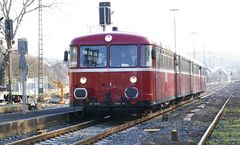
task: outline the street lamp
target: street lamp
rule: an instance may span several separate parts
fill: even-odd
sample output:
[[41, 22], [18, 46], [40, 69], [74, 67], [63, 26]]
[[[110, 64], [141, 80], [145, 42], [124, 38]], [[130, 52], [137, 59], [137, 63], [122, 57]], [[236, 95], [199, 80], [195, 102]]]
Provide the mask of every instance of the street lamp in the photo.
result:
[[206, 58], [206, 49], [205, 51], [206, 45], [201, 46], [203, 47], [203, 52], [204, 50], [203, 55], [203, 62], [205, 66], [206, 64], [206, 60], [205, 62]]
[[173, 11], [174, 21], [174, 48], [175, 50], [174, 51], [176, 52], [176, 23], [175, 12], [178, 11], [179, 11], [179, 9], [173, 8], [174, 9], [169, 9], [172, 13]]
[[196, 32], [191, 32], [191, 33], [193, 36], [193, 56], [195, 60], [195, 35], [198, 33]]

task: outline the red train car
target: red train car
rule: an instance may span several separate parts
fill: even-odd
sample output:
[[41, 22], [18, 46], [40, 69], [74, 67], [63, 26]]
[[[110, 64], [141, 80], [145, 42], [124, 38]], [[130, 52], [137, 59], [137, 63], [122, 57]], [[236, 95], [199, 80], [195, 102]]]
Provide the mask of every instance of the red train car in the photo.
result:
[[148, 38], [140, 35], [124, 33], [114, 32], [112, 33], [103, 33], [79, 37], [72, 40], [70, 47], [70, 51], [65, 53], [66, 55], [70, 54], [69, 65], [70, 99], [70, 104], [73, 106], [80, 106], [92, 110], [104, 109], [117, 110], [129, 110], [148, 109], [157, 106], [162, 106], [176, 100], [189, 96], [203, 92], [205, 89], [205, 70], [203, 66], [182, 56], [176, 54], [159, 46]]

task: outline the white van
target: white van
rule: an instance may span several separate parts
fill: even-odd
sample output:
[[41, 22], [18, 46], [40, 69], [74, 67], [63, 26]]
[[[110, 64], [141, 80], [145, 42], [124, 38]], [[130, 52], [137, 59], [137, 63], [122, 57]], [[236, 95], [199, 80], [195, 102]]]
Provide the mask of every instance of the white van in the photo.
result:
[[4, 95], [5, 93], [4, 92], [0, 92], [0, 104], [1, 104], [5, 102]]
[[4, 96], [7, 95], [6, 89], [0, 86], [0, 103], [6, 102], [5, 101]]

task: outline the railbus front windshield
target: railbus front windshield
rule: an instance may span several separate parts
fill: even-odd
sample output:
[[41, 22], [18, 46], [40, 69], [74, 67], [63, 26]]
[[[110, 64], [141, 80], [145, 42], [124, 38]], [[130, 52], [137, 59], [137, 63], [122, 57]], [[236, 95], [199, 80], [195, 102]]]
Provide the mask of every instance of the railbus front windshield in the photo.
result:
[[80, 49], [80, 67], [106, 67], [107, 63], [107, 47], [105, 46], [81, 46]]
[[[136, 45], [111, 45], [108, 49], [107, 46], [80, 46], [79, 53], [79, 66], [82, 68], [96, 68], [113, 67], [111, 68], [120, 67], [137, 67], [138, 65], [138, 46]], [[151, 67], [152, 63], [151, 54], [152, 46], [150, 45], [142, 45], [140, 50], [141, 50], [140, 56], [141, 56], [140, 66], [143, 67]], [[76, 48], [73, 48], [71, 53], [72, 67], [76, 66], [77, 62], [75, 61], [77, 57]], [[109, 60], [108, 57], [108, 51], [109, 49]]]
[[135, 67], [137, 66], [138, 58], [138, 50], [136, 45], [114, 45], [110, 47], [110, 67]]

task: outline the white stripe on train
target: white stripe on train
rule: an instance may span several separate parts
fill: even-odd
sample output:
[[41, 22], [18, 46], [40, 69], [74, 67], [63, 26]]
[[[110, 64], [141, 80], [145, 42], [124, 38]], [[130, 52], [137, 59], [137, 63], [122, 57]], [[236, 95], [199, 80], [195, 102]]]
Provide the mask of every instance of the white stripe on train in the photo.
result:
[[[137, 72], [143, 71], [147, 72], [145, 71], [153, 71], [157, 70], [155, 71], [160, 72], [170, 73], [174, 74], [175, 72], [172, 70], [158, 69], [152, 68], [93, 68], [89, 69], [69, 69], [69, 72], [72, 73], [88, 72], [132, 72], [136, 71], [134, 72], [138, 71]], [[181, 74], [189, 75], [189, 73], [183, 72]], [[198, 75], [191, 75], [194, 76], [200, 76]], [[177, 73], [181, 73], [179, 72], [178, 72]]]

